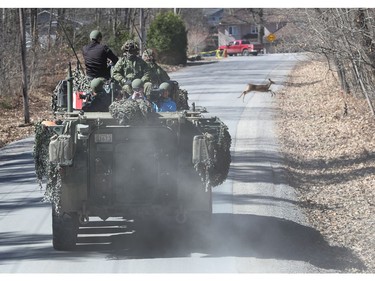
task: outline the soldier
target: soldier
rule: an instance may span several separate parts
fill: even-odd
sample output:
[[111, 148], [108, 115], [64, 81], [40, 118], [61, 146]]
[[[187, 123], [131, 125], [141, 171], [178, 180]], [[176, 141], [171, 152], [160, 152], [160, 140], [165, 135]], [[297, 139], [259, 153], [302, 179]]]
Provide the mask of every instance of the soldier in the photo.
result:
[[170, 84], [167, 82], [163, 82], [159, 87], [160, 92], [161, 90], [161, 95], [160, 100], [155, 103], [153, 103], [153, 107], [154, 111], [159, 112], [173, 112], [177, 110], [177, 108], [176, 104], [169, 96]]
[[133, 79], [131, 86], [132, 86], [133, 94], [128, 98], [134, 100], [141, 99], [145, 100], [146, 99], [144, 95], [144, 84], [142, 80], [138, 78], [134, 80]]
[[158, 88], [162, 83], [170, 80], [170, 78], [166, 71], [163, 69], [156, 63], [155, 58], [155, 54], [153, 50], [151, 49], [146, 49], [143, 53], [142, 57], [144, 61], [148, 64], [149, 70], [150, 82], [145, 83], [145, 91], [146, 95], [149, 95], [152, 88]]
[[90, 86], [92, 90], [92, 94], [86, 97], [86, 101], [83, 107], [82, 108], [83, 111], [90, 112], [106, 112], [109, 110], [109, 106], [111, 103], [111, 96], [105, 91], [103, 87], [104, 83], [104, 78], [95, 78], [90, 82]]
[[83, 47], [83, 55], [85, 62], [86, 70], [86, 74], [89, 80], [91, 80], [95, 78], [102, 77], [106, 79], [110, 79], [110, 68], [108, 65], [108, 59], [111, 64], [117, 64], [118, 58], [111, 50], [108, 46], [100, 44], [101, 40], [102, 40], [102, 36], [101, 32], [97, 30], [93, 30], [90, 34], [91, 43]]
[[124, 56], [120, 58], [116, 64], [113, 69], [112, 76], [120, 85], [127, 98], [133, 93], [131, 83], [134, 79], [138, 78], [145, 82], [149, 82], [149, 75], [147, 63], [137, 56], [139, 49], [137, 44], [132, 40], [127, 40], [121, 49], [124, 51]]

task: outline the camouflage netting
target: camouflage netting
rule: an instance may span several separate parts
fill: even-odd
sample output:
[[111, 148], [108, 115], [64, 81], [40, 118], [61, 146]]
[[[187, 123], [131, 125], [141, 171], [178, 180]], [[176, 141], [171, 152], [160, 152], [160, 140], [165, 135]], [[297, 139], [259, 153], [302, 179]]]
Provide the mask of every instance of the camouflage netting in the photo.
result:
[[147, 113], [151, 110], [150, 106], [148, 102], [143, 100], [136, 100], [138, 101], [132, 100], [123, 99], [118, 101], [114, 101], [109, 107], [109, 111], [112, 117], [118, 121], [120, 125], [135, 125], [143, 123], [147, 118]]
[[230, 147], [231, 145], [231, 137], [226, 126], [223, 122], [220, 127], [220, 133], [216, 136], [209, 133], [204, 133], [203, 135], [205, 139], [208, 146], [209, 158], [208, 160], [196, 164], [195, 168], [205, 183], [207, 189], [209, 187], [214, 187], [219, 185], [224, 182], [228, 174], [231, 161]]
[[47, 178], [48, 174], [49, 164], [49, 146], [50, 138], [54, 135], [49, 128], [43, 125], [41, 121], [35, 124], [35, 140], [33, 150], [34, 161], [36, 174], [39, 184], [42, 188], [42, 180]]
[[35, 140], [33, 153], [34, 159], [35, 169], [38, 182], [42, 189], [42, 183], [45, 178], [47, 180], [46, 189], [43, 200], [47, 202], [53, 203], [57, 209], [57, 213], [60, 205], [61, 191], [61, 179], [59, 171], [59, 166], [55, 164], [49, 163], [49, 145], [51, 138], [54, 134], [48, 127], [42, 124], [42, 122], [35, 123]]
[[90, 92], [91, 90], [89, 81], [82, 71], [81, 71], [77, 69], [73, 72], [73, 91], [77, 91]]
[[52, 203], [55, 208], [56, 213], [59, 213], [60, 208], [61, 192], [61, 176], [59, 172], [60, 166], [57, 164], [50, 163], [48, 171], [48, 180], [45, 193], [44, 196], [44, 201]]
[[178, 89], [177, 91], [178, 95], [177, 101], [176, 99], [177, 110], [189, 110], [188, 99], [188, 93], [187, 91], [182, 89]]

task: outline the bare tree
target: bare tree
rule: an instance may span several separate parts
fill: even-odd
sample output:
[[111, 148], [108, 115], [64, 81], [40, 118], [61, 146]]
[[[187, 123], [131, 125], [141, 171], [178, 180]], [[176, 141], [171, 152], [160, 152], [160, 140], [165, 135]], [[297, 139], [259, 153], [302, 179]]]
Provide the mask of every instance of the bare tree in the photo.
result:
[[201, 28], [194, 28], [194, 27], [189, 29], [187, 34], [188, 40], [188, 53], [191, 54], [196, 54], [203, 50], [205, 47], [205, 42], [209, 35], [209, 31]]
[[347, 94], [363, 96], [367, 101], [371, 112], [375, 115], [374, 108], [372, 103], [375, 98], [375, 47], [374, 35], [375, 25], [375, 9], [341, 8], [317, 8], [315, 9], [290, 9], [280, 12], [288, 15], [288, 26], [293, 22], [294, 28], [284, 42], [278, 42], [283, 50], [306, 51], [312, 54], [311, 58], [320, 58], [325, 57], [329, 63], [331, 71], [336, 72], [341, 84], [342, 91]]
[[20, 32], [21, 50], [21, 57], [22, 79], [22, 91], [23, 95], [24, 113], [24, 123], [29, 125], [30, 121], [29, 106], [29, 102], [27, 80], [26, 54], [26, 37], [25, 24], [25, 20], [24, 9], [20, 8], [19, 11]]

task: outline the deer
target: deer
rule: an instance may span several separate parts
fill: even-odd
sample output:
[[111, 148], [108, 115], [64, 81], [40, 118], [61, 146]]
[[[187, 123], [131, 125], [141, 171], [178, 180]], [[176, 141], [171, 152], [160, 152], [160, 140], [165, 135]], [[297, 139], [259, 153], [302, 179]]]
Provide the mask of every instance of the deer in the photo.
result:
[[243, 103], [246, 95], [246, 94], [252, 91], [263, 92], [271, 92], [271, 96], [274, 96], [275, 94], [270, 88], [271, 85], [276, 83], [270, 79], [267, 79], [270, 81], [266, 84], [260, 84], [262, 85], [252, 84], [251, 83], [247, 84], [247, 85], [245, 89], [238, 98], [241, 98], [239, 97], [243, 96]]

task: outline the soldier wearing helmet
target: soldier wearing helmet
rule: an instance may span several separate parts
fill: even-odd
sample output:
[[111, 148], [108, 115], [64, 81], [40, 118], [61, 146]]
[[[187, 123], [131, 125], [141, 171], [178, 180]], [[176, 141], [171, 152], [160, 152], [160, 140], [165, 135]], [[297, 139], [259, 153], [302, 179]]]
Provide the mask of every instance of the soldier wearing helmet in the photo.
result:
[[108, 46], [101, 44], [102, 36], [101, 32], [97, 30], [93, 30], [90, 34], [90, 38], [91, 42], [87, 45], [84, 46], [82, 50], [86, 68], [86, 74], [89, 80], [91, 80], [94, 78], [102, 77], [106, 79], [110, 79], [110, 67], [108, 66], [108, 62], [111, 64], [117, 64], [118, 58], [112, 51]]
[[142, 58], [138, 57], [139, 49], [137, 43], [133, 40], [127, 40], [121, 49], [124, 53], [123, 57], [121, 57], [114, 67], [113, 70], [112, 76], [120, 85], [127, 98], [133, 93], [131, 82], [135, 79], [141, 79], [143, 83], [148, 82], [149, 80], [149, 70], [146, 62]]
[[161, 83], [165, 82], [170, 80], [170, 78], [166, 71], [163, 69], [156, 63], [155, 58], [155, 54], [153, 50], [151, 49], [146, 49], [143, 53], [142, 57], [144, 61], [148, 64], [149, 70], [149, 72], [150, 82], [145, 83], [145, 91], [146, 95], [149, 95], [152, 88], [158, 88]]
[[128, 98], [134, 100], [138, 100], [140, 99], [144, 100], [146, 99], [144, 95], [144, 84], [142, 80], [138, 78], [133, 80], [131, 85], [133, 90], [133, 94]]
[[159, 112], [173, 112], [177, 110], [177, 107], [175, 102], [170, 98], [169, 93], [171, 87], [169, 83], [170, 82], [163, 82], [159, 87], [160, 93], [161, 91], [161, 96], [159, 100], [158, 101], [153, 103], [153, 107], [154, 111]]
[[81, 109], [88, 112], [107, 112], [111, 103], [111, 96], [105, 91], [103, 87], [105, 79], [103, 78], [94, 78], [90, 83], [90, 87], [92, 91], [91, 95], [86, 96], [86, 100], [84, 105]]

